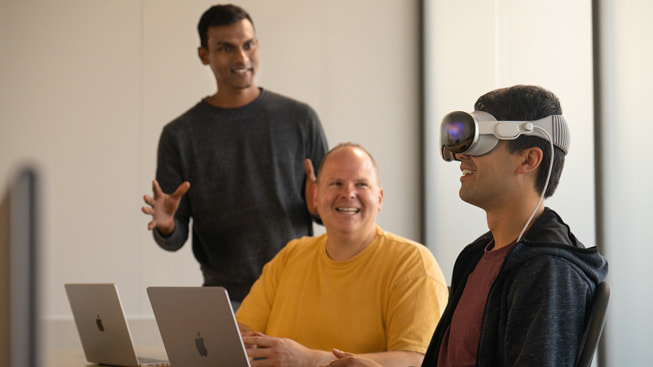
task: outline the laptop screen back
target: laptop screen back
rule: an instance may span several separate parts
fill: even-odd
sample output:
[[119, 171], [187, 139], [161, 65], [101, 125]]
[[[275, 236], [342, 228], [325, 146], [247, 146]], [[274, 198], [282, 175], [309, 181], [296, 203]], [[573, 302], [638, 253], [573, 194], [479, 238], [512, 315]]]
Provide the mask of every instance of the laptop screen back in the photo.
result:
[[216, 366], [249, 367], [249, 362], [247, 356], [226, 289], [219, 287], [149, 287], [147, 291], [166, 350], [172, 366], [190, 366], [201, 367]]
[[90, 362], [121, 366], [138, 366], [138, 361], [128, 326], [116, 286], [112, 283], [90, 284], [80, 283], [76, 284], [64, 284], [86, 358]]

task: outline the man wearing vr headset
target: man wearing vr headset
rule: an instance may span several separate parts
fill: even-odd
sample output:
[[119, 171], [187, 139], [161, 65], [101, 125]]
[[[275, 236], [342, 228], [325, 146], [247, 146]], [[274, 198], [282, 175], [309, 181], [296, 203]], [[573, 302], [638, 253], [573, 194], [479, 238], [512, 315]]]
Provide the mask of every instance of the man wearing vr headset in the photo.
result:
[[[480, 237], [461, 252], [454, 266], [449, 304], [435, 332], [424, 362], [425, 366], [451, 366], [455, 365], [502, 366], [522, 365], [535, 366], [574, 366], [596, 286], [607, 276], [607, 263], [596, 247], [586, 248], [573, 234], [557, 213], [544, 206], [542, 199], [551, 196], [558, 185], [568, 147], [568, 133], [558, 98], [552, 93], [540, 87], [520, 85], [488, 92], [475, 102], [475, 111], [486, 112], [479, 117], [475, 126], [494, 125], [493, 131], [484, 135], [496, 144], [473, 154], [474, 142], [467, 149], [454, 147], [455, 137], [442, 135], [443, 157], [447, 159], [446, 151], [451, 149], [462, 170], [460, 198], [485, 210], [490, 231]], [[446, 116], [442, 128], [443, 133], [452, 123]], [[492, 119], [513, 122], [496, 123]]]
[[[485, 210], [489, 231], [463, 249], [455, 262], [448, 305], [434, 333], [422, 366], [574, 366], [596, 287], [607, 276], [607, 262], [596, 247], [586, 248], [573, 234], [557, 213], [543, 205], [543, 198], [552, 196], [558, 184], [568, 146], [568, 135], [558, 98], [552, 93], [540, 87], [519, 85], [490, 92], [477, 99], [474, 113], [455, 112], [446, 116], [442, 123], [442, 156], [446, 161], [459, 160], [462, 173], [459, 195], [465, 201]], [[329, 366], [375, 366], [373, 362], [350, 355], [340, 354], [341, 359]]]

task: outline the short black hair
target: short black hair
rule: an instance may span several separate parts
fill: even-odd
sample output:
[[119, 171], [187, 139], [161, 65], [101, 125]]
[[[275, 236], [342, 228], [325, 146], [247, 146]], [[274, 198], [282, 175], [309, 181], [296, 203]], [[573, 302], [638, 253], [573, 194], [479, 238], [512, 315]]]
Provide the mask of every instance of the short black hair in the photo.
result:
[[207, 30], [211, 27], [226, 25], [231, 25], [241, 21], [241, 20], [246, 19], [254, 26], [254, 24], [249, 14], [243, 8], [230, 4], [224, 5], [215, 5], [204, 12], [200, 19], [197, 27], [200, 39], [201, 47], [208, 49], [208, 39]]
[[[515, 85], [515, 86], [493, 90], [478, 98], [474, 106], [476, 111], [482, 111], [492, 114], [497, 120], [512, 121], [534, 121], [552, 115], [562, 115], [562, 109], [558, 98], [551, 92], [539, 86], [527, 85]], [[540, 195], [545, 187], [551, 156], [550, 142], [538, 137], [521, 135], [518, 139], [508, 141], [508, 151], [512, 153], [533, 147], [541, 148], [543, 154], [543, 158], [537, 173], [535, 188]], [[544, 198], [552, 196], [558, 185], [564, 165], [565, 153], [559, 147], [554, 147], [554, 157], [550, 180]]]

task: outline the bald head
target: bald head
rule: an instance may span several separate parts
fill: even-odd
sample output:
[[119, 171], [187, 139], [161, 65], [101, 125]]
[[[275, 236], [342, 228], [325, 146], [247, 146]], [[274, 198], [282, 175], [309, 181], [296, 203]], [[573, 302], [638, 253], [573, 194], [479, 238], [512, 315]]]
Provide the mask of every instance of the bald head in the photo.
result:
[[325, 164], [332, 154], [342, 149], [347, 149], [352, 151], [360, 155], [366, 155], [369, 159], [373, 167], [376, 178], [376, 183], [380, 185], [380, 181], [378, 167], [374, 159], [370, 153], [364, 148], [360, 145], [355, 143], [349, 142], [341, 143], [331, 149], [322, 159], [319, 165], [317, 172], [317, 180], [319, 184], [321, 173]]

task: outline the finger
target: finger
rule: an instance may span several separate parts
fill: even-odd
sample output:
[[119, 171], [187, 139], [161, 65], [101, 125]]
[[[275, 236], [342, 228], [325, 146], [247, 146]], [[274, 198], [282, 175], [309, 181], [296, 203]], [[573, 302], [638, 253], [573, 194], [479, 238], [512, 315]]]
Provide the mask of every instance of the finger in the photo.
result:
[[332, 352], [336, 358], [340, 359], [352, 356], [354, 355], [351, 353], [344, 352], [340, 350], [336, 349], [333, 349]]
[[248, 344], [255, 345], [262, 348], [268, 348], [274, 345], [278, 339], [279, 338], [262, 335], [258, 335], [256, 336], [244, 336], [243, 338], [243, 342], [244, 344]]
[[153, 180], [152, 183], [152, 190], [154, 194], [155, 199], [156, 198], [163, 194], [163, 193], [157, 180]]
[[154, 230], [152, 229], [156, 226], [155, 225], [154, 221], [150, 221], [148, 224], [148, 230], [151, 230], [149, 231]]
[[243, 334], [242, 336], [243, 344], [247, 346], [249, 350], [249, 348], [254, 349], [258, 347], [258, 345], [256, 339], [251, 335], [247, 335]]
[[251, 367], [276, 367], [280, 365], [279, 361], [278, 361], [264, 357], [260, 357], [258, 356], [255, 358], [251, 358], [250, 363]]
[[150, 208], [153, 208], [155, 206], [155, 202], [152, 197], [146, 196], [145, 198], [144, 196], [144, 201], [148, 206], [146, 207]]
[[150, 207], [143, 206], [141, 209], [144, 214], [152, 215], [153, 213], [153, 209]]
[[314, 180], [317, 178], [316, 177], [314, 173], [314, 169], [311, 160], [307, 158], [307, 159], [304, 160], [304, 167], [306, 174], [307, 178], [310, 180]]
[[190, 182], [186, 181], [185, 181], [181, 184], [180, 184], [173, 194], [171, 196], [175, 198], [179, 198], [182, 196], [189, 190], [190, 186]]
[[242, 337], [243, 343], [247, 345], [256, 347], [260, 346], [264, 346], [259, 343], [261, 343], [261, 339], [259, 336], [253, 335], [243, 335]]
[[260, 336], [264, 336], [264, 334], [258, 331], [245, 331], [241, 333], [242, 338], [243, 337], [249, 337]]
[[152, 197], [148, 195], [144, 195], [143, 198], [144, 202], [150, 205], [154, 205], [153, 204], [154, 201]]
[[246, 350], [246, 352], [249, 358], [253, 360], [258, 360], [269, 359], [271, 352], [271, 350], [267, 348], [250, 348]]

